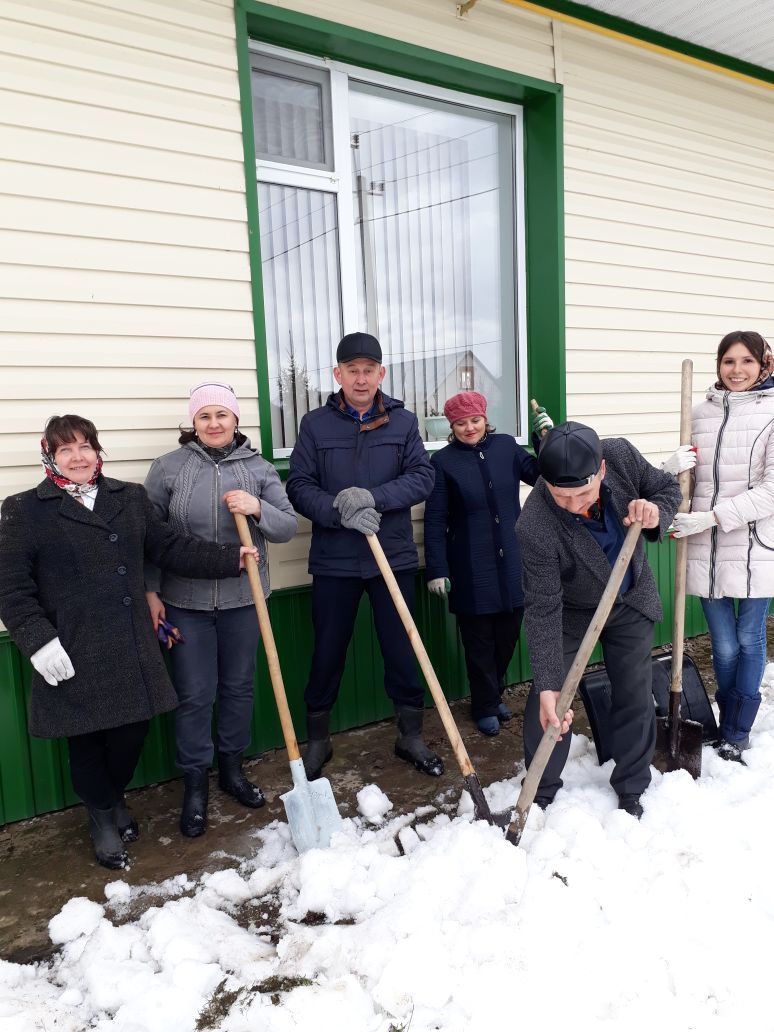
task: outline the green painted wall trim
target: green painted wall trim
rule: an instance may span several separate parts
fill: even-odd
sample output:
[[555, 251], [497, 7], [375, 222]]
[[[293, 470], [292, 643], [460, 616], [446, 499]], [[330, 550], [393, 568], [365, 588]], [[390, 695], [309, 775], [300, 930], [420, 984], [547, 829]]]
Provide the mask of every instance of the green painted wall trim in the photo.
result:
[[250, 77], [249, 38], [434, 85], [525, 106], [526, 276], [527, 280], [528, 394], [539, 398], [557, 422], [565, 417], [564, 229], [562, 119], [562, 86], [486, 65], [253, 0], [235, 0], [235, 18], [249, 229], [249, 242], [261, 431], [261, 451], [267, 458], [273, 455], [267, 354], [266, 347]]
[[589, 23], [717, 66], [774, 85], [774, 71], [766, 68], [641, 25], [621, 17], [609, 14], [573, 0], [534, 0], [539, 6], [552, 11], [585, 21]]
[[[0, 825], [67, 807], [78, 802], [70, 782], [66, 741], [33, 738], [27, 735], [26, 718], [32, 667], [22, 659], [7, 633], [0, 633]], [[362, 600], [333, 719], [334, 730], [344, 730], [389, 717], [393, 709], [384, 690], [382, 661], [368, 602]], [[313, 644], [310, 591], [309, 587], [280, 590], [271, 595], [269, 606], [291, 711], [299, 740], [305, 739], [303, 696]], [[422, 575], [418, 573], [415, 612], [417, 624], [446, 695], [453, 700], [467, 695], [464, 655], [453, 618], [444, 602], [426, 592]], [[179, 776], [175, 767], [174, 724], [171, 715], [154, 719], [132, 787], [139, 787]], [[260, 648], [255, 683], [255, 700], [249, 756], [284, 746], [264, 654]], [[658, 646], [671, 640], [671, 587], [674, 577], [674, 545], [670, 542], [662, 546], [647, 544], [646, 550], [664, 601], [664, 620], [655, 627], [654, 640]], [[508, 673], [510, 683], [528, 680], [531, 676], [526, 646], [522, 635]], [[698, 600], [690, 598], [686, 614], [686, 634], [691, 637], [706, 630]], [[463, 717], [461, 729], [464, 738], [470, 734], [470, 726]], [[598, 651], [591, 658], [595, 663], [601, 658]]]

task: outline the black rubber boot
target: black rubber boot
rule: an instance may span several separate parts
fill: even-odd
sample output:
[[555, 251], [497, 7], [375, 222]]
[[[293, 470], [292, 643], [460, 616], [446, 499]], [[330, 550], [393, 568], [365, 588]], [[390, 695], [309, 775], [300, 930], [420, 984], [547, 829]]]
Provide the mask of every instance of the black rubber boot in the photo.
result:
[[330, 714], [329, 710], [315, 712], [307, 711], [307, 727], [308, 741], [303, 757], [303, 761], [306, 774], [308, 780], [315, 780], [321, 776], [324, 765], [334, 756], [329, 732]]
[[187, 837], [199, 837], [206, 831], [207, 823], [207, 811], [209, 792], [209, 782], [207, 769], [184, 773], [184, 795], [180, 823], [180, 829], [182, 834]]
[[407, 762], [412, 763], [418, 771], [436, 777], [444, 774], [444, 765], [442, 759], [428, 748], [422, 738], [422, 733], [424, 710], [420, 707], [403, 705], [395, 707], [399, 734], [395, 744], [395, 755]]
[[233, 754], [218, 753], [219, 775], [219, 785], [222, 790], [234, 798], [243, 805], [250, 808], [258, 808], [264, 805], [265, 799], [261, 789], [247, 779], [242, 770], [242, 757], [241, 753]]
[[137, 823], [127, 808], [125, 797], [122, 797], [116, 805], [114, 809], [116, 825], [119, 834], [123, 842], [133, 842], [138, 840], [139, 836], [139, 828]]
[[640, 800], [640, 796], [635, 794], [623, 795], [619, 796], [618, 809], [623, 810], [633, 816], [639, 821], [642, 817], [644, 812]]
[[123, 868], [128, 860], [128, 855], [125, 849], [116, 825], [114, 808], [100, 809], [88, 807], [90, 826], [90, 833], [96, 859], [100, 865], [110, 869], [118, 869]]

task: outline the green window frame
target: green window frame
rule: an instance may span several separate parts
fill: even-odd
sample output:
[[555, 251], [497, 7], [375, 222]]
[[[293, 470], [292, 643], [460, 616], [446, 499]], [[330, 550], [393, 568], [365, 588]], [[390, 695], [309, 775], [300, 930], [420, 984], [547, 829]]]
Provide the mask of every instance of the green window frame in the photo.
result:
[[[254, 136], [251, 100], [250, 39], [424, 83], [524, 107], [524, 161], [527, 359], [528, 397], [538, 397], [558, 422], [566, 416], [565, 373], [563, 176], [562, 115], [562, 86], [482, 64], [253, 0], [235, 0], [235, 22], [245, 167], [245, 180], [262, 455], [273, 456], [268, 363], [265, 329]], [[274, 461], [280, 471], [287, 469], [287, 459]]]

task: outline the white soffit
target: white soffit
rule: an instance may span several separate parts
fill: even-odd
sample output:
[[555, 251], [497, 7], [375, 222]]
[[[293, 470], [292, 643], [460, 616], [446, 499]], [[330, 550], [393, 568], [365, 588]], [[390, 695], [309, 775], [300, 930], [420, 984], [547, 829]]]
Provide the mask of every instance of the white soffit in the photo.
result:
[[645, 28], [659, 31], [682, 40], [774, 71], [774, 0], [582, 0], [582, 5], [607, 14], [625, 19]]

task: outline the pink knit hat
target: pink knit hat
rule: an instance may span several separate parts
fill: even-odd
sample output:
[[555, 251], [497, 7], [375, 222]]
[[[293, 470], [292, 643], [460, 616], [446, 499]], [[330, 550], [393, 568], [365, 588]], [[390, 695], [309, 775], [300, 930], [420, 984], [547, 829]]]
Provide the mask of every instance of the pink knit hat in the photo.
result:
[[444, 413], [450, 424], [458, 420], [478, 416], [486, 417], [487, 400], [481, 393], [474, 391], [463, 391], [448, 399], [444, 406]]
[[189, 415], [192, 424], [197, 412], [204, 407], [215, 405], [225, 408], [232, 412], [239, 421], [240, 411], [237, 399], [231, 386], [222, 382], [214, 381], [205, 381], [192, 388], [190, 392], [189, 405]]

